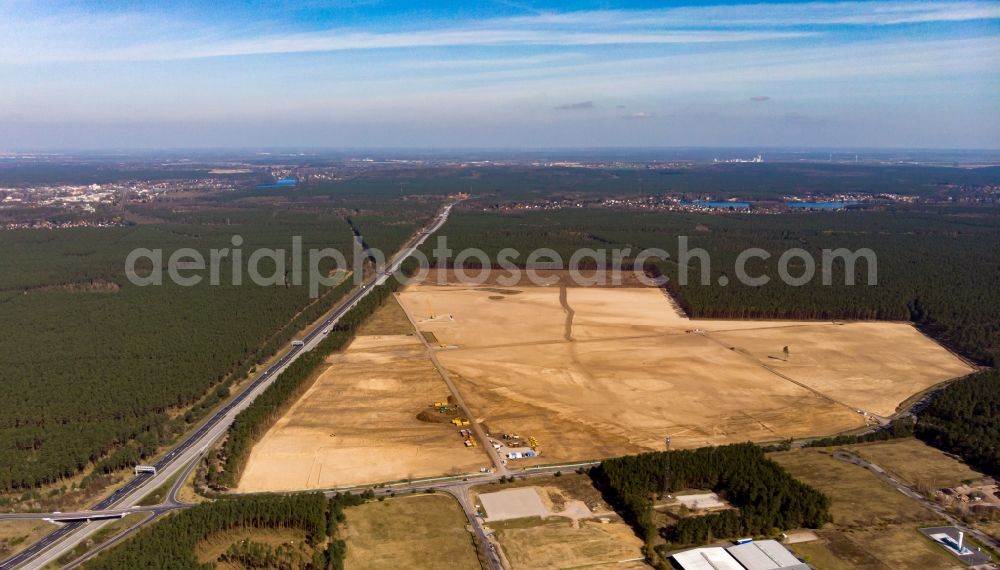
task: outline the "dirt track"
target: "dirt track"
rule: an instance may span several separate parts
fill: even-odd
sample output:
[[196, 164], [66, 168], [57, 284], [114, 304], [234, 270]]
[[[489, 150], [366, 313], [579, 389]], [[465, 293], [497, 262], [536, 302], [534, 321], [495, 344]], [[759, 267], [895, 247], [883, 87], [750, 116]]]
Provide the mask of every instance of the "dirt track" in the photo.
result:
[[[936, 383], [969, 372], [966, 365], [908, 325], [896, 323], [838, 323], [755, 321], [692, 321], [676, 313], [661, 290], [636, 288], [482, 287], [418, 285], [400, 294], [400, 303], [421, 330], [432, 333], [439, 343], [438, 358], [453, 374], [472, 411], [494, 434], [508, 431], [538, 437], [543, 454], [536, 464], [602, 457], [662, 447], [665, 434], [671, 434], [673, 446], [688, 447], [748, 440], [766, 441], [799, 436], [836, 433], [861, 426], [865, 421], [857, 409], [888, 416], [906, 397]], [[790, 346], [787, 360], [782, 347]]]
[[413, 335], [358, 336], [346, 351], [329, 359], [329, 367], [306, 393], [254, 448], [239, 486], [240, 492], [318, 489], [476, 471], [489, 463], [482, 450], [466, 448], [455, 427], [448, 423], [431, 423], [418, 420], [416, 416], [433, 402], [447, 400], [448, 390], [427, 357], [423, 344]]

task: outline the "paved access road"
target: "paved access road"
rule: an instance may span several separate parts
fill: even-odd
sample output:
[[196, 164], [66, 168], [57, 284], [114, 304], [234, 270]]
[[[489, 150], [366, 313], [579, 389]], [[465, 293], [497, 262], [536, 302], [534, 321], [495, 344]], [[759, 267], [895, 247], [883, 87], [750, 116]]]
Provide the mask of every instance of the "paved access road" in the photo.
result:
[[[293, 346], [275, 362], [260, 374], [227, 404], [204, 422], [155, 463], [157, 474], [140, 474], [107, 497], [91, 507], [88, 511], [103, 511], [114, 508], [127, 509], [135, 505], [144, 497], [167, 482], [171, 477], [195, 462], [206, 449], [222, 437], [237, 414], [245, 408], [272, 383], [274, 379], [301, 354], [314, 348], [323, 338], [323, 330], [335, 323], [378, 285], [384, 283], [427, 238], [443, 226], [457, 201], [446, 205], [430, 224], [422, 230], [399, 252], [392, 258], [383, 271], [373, 276], [352, 293], [324, 321], [303, 337], [301, 346]], [[11, 558], [0, 563], [0, 570], [8, 570], [20, 567], [31, 569], [41, 568], [59, 558], [109, 521], [67, 523]]]

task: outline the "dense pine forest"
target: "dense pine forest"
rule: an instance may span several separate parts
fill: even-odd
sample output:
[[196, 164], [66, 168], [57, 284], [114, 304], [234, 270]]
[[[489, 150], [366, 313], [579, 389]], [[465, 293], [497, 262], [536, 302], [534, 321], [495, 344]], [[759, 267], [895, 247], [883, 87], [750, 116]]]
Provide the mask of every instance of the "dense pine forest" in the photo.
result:
[[[513, 200], [534, 200], [547, 197], [589, 197], [634, 195], [646, 193], [667, 193], [697, 198], [705, 196], [762, 200], [782, 200], [786, 196], [808, 194], [820, 196], [848, 193], [887, 193], [944, 199], [960, 196], [962, 186], [995, 184], [1000, 177], [1000, 166], [974, 169], [906, 165], [894, 166], [808, 163], [796, 164], [786, 162], [755, 164], [705, 164], [659, 168], [625, 167], [582, 168], [569, 166], [512, 165], [439, 167], [429, 166], [370, 171], [333, 182], [311, 184], [296, 191], [300, 196], [361, 196], [384, 195], [391, 191], [401, 195], [436, 195], [469, 192], [485, 202], [503, 203]], [[275, 191], [267, 189], [255, 189], [251, 194], [259, 196], [273, 196]]]
[[952, 384], [921, 413], [916, 428], [916, 436], [930, 444], [959, 455], [972, 466], [994, 477], [1000, 477], [1000, 372], [994, 369], [969, 376]]
[[[745, 535], [772, 535], [778, 529], [805, 527], [816, 528], [829, 521], [829, 500], [826, 496], [793, 478], [778, 465], [768, 459], [758, 446], [748, 443], [716, 447], [648, 453], [606, 460], [593, 470], [592, 476], [612, 503], [650, 545], [658, 534], [667, 539], [672, 548]], [[684, 489], [711, 489], [732, 504], [737, 509], [696, 516], [683, 516], [670, 526], [658, 528], [653, 508], [654, 504], [666, 500], [666, 495]]]
[[[138, 533], [122, 545], [107, 551], [83, 566], [89, 570], [135, 568], [169, 570], [212, 569], [220, 561], [226, 567], [297, 568], [311, 570], [342, 570], [346, 544], [337, 535], [338, 525], [344, 520], [343, 507], [362, 503], [369, 495], [338, 495], [328, 500], [322, 493], [287, 495], [261, 495], [227, 499], [202, 504], [173, 515]], [[239, 533], [289, 528], [305, 531], [307, 552], [313, 552], [308, 560], [302, 560], [303, 549], [281, 549], [248, 540], [233, 543], [217, 561], [200, 563], [195, 553], [199, 543], [223, 532]]]
[[[354, 238], [348, 220], [369, 244], [389, 254], [431, 216], [445, 193], [472, 191], [477, 199], [455, 214], [443, 230], [452, 248], [479, 247], [494, 257], [501, 248], [551, 247], [568, 258], [576, 248], [662, 247], [674, 256], [656, 268], [672, 278], [670, 289], [692, 317], [888, 319], [912, 320], [940, 341], [980, 364], [994, 364], [1000, 356], [1000, 210], [993, 206], [897, 206], [878, 212], [808, 213], [772, 216], [742, 214], [708, 215], [601, 209], [574, 209], [509, 213], [486, 212], [494, 202], [555, 196], [631, 195], [641, 187], [673, 192], [771, 198], [805, 189], [815, 195], [858, 190], [937, 196], [996, 179], [996, 169], [842, 167], [852, 176], [831, 176], [832, 165], [721, 165], [691, 170], [596, 169], [511, 167], [507, 168], [403, 169], [302, 186], [293, 193], [271, 189], [255, 189], [209, 196], [197, 207], [167, 202], [134, 208], [138, 222], [121, 227], [4, 231], [0, 241], [0, 345], [6, 364], [0, 380], [8, 397], [0, 400], [0, 493], [57, 483], [95, 465], [97, 474], [111, 472], [152, 454], [229, 395], [232, 384], [290, 340], [303, 325], [327, 310], [344, 291], [336, 287], [314, 303], [303, 286], [228, 287], [229, 266], [223, 264], [222, 285], [136, 287], [123, 278], [123, 259], [134, 247], [207, 249], [231, 246], [230, 237], [241, 235], [245, 252], [258, 247], [289, 248], [291, 235], [303, 235], [303, 247], [336, 247], [349, 256]], [[777, 254], [796, 246], [818, 255], [823, 248], [872, 248], [878, 256], [878, 286], [843, 286], [843, 265], [834, 265], [832, 287], [815, 281], [797, 288], [773, 282], [763, 287], [746, 287], [732, 279], [735, 256], [747, 246], [774, 252], [772, 259], [750, 263], [748, 271], [774, 276]], [[709, 285], [698, 285], [699, 261], [688, 263], [693, 283], [678, 286], [677, 236], [689, 237], [689, 247], [710, 251]], [[863, 283], [868, 267], [860, 261], [854, 276]], [[717, 285], [719, 277], [730, 277], [727, 287]]]
[[[141, 212], [147, 223], [120, 227], [53, 230], [8, 230], [0, 234], [0, 344], [6, 363], [0, 381], [6, 396], [0, 400], [0, 492], [23, 490], [68, 479], [92, 465], [96, 476], [134, 465], [201, 419], [210, 408], [229, 395], [231, 385], [290, 341], [304, 326], [326, 312], [348, 288], [344, 286], [326, 289], [318, 300], [310, 298], [307, 285], [295, 286], [285, 274], [284, 285], [261, 287], [248, 282], [244, 255], [243, 286], [232, 285], [230, 264], [221, 263], [221, 285], [211, 286], [206, 271], [201, 284], [184, 288], [165, 279], [163, 286], [137, 287], [124, 276], [125, 256], [135, 248], [163, 248], [165, 260], [177, 248], [192, 247], [208, 258], [209, 249], [232, 247], [232, 235], [242, 236], [244, 253], [262, 247], [291, 249], [291, 236], [302, 236], [303, 249], [333, 247], [342, 251], [350, 264], [353, 236], [345, 218], [349, 212], [361, 212], [367, 239], [392, 252], [434, 213], [434, 204], [397, 205], [392, 214], [379, 218], [365, 201], [348, 208], [310, 205], [288, 207], [226, 204], [205, 208], [146, 208]], [[273, 273], [273, 263], [266, 260], [259, 265], [264, 277]]]
[[[741, 214], [713, 215], [598, 209], [572, 209], [536, 212], [494, 213], [466, 210], [451, 218], [442, 231], [454, 251], [477, 246], [495, 260], [499, 251], [507, 246], [523, 252], [513, 262], [523, 265], [528, 252], [541, 247], [555, 249], [566, 263], [577, 248], [610, 249], [631, 247], [633, 255], [643, 248], [663, 248], [672, 257], [657, 264], [660, 271], [672, 279], [668, 286], [684, 310], [694, 318], [888, 319], [911, 320], [936, 339], [979, 363], [990, 364], [1000, 359], [1000, 208], [942, 206], [877, 212], [804, 213], [774, 216]], [[864, 259], [854, 265], [854, 286], [846, 285], [844, 264], [838, 260], [832, 264], [831, 285], [823, 285], [821, 270], [822, 250], [870, 248], [877, 255], [877, 286], [867, 286], [868, 268]], [[782, 284], [777, 269], [779, 255], [792, 247], [807, 250], [817, 262], [815, 278], [802, 287]], [[734, 271], [738, 254], [751, 246], [770, 252], [769, 260], [753, 260], [745, 266], [750, 276], [770, 276], [769, 284], [757, 287], [739, 284]], [[688, 252], [700, 247], [708, 253], [707, 284], [701, 284], [702, 262], [694, 256], [687, 261], [688, 285], [680, 285], [679, 237], [686, 236]], [[729, 280], [725, 287], [718, 284], [721, 276]], [[429, 255], [434, 245], [429, 243], [423, 250]]]

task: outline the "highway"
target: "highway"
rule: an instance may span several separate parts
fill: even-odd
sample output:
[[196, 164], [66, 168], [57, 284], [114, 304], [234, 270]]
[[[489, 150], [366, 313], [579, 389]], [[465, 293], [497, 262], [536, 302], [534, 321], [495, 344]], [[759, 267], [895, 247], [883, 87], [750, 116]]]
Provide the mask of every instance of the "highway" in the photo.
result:
[[[515, 478], [514, 474], [508, 475], [494, 473], [470, 476], [464, 475], [433, 478], [428, 480], [391, 484], [375, 489], [376, 496], [389, 496], [406, 493], [418, 493], [432, 490], [448, 493], [457, 500], [465, 513], [469, 524], [483, 548], [486, 561], [491, 570], [509, 570], [510, 566], [505, 559], [503, 552], [492, 533], [487, 533], [475, 507], [471, 499], [470, 489], [474, 486], [487, 485], [506, 477]], [[554, 476], [558, 472], [568, 472], [576, 469], [596, 466], [600, 462], [592, 461], [566, 464], [530, 467], [516, 473], [516, 478], [523, 479]], [[324, 491], [327, 497], [339, 492], [359, 492], [367, 488], [356, 487]]]
[[[370, 278], [351, 294], [322, 322], [302, 338], [302, 345], [294, 345], [224, 406], [153, 464], [156, 468], [156, 474], [142, 473], [90, 508], [89, 512], [131, 508], [147, 495], [166, 483], [171, 477], [196, 461], [207, 449], [224, 435], [236, 416], [270, 385], [277, 376], [301, 354], [313, 349], [324, 337], [323, 330], [335, 323], [378, 285], [384, 283], [425, 240], [444, 225], [452, 208], [458, 201], [444, 206], [441, 212], [401, 250], [393, 257], [383, 270]], [[109, 521], [67, 523], [9, 559], [0, 563], [0, 570], [19, 568], [32, 569], [41, 568], [59, 558]]]

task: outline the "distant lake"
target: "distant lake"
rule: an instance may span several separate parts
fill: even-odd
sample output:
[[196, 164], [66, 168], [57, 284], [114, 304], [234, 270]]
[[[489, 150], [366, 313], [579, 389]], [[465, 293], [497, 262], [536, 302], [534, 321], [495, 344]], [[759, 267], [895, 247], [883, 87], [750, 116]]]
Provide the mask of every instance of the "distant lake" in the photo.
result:
[[816, 201], [814, 202], [786, 202], [786, 205], [790, 208], [797, 209], [836, 210], [858, 205], [860, 203], [853, 201]]
[[297, 178], [283, 178], [278, 180], [274, 183], [264, 184], [260, 184], [255, 187], [259, 188], [287, 188], [296, 186], [297, 182]]
[[713, 201], [693, 201], [691, 202], [681, 202], [680, 205], [690, 207], [692, 206], [697, 207], [722, 209], [750, 210], [750, 202]]

